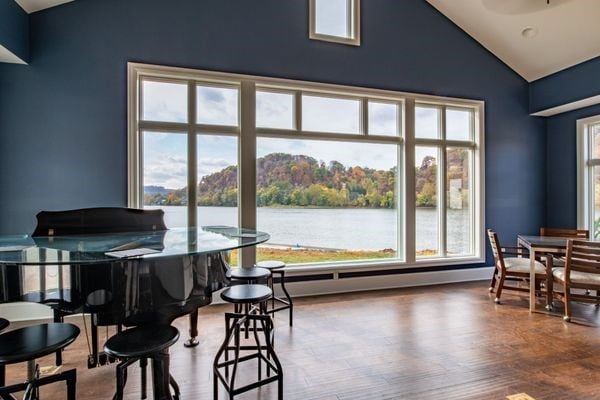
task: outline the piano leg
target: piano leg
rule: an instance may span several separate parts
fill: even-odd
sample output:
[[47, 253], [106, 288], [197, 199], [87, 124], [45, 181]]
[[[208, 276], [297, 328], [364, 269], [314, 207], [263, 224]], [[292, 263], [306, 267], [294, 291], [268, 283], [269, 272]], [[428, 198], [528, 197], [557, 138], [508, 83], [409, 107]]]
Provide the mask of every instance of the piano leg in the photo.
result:
[[197, 338], [198, 334], [198, 329], [197, 325], [198, 321], [198, 309], [196, 309], [189, 314], [189, 321], [190, 327], [189, 331], [190, 337], [185, 343], [184, 341], [184, 346], [189, 348], [198, 346], [199, 342]]

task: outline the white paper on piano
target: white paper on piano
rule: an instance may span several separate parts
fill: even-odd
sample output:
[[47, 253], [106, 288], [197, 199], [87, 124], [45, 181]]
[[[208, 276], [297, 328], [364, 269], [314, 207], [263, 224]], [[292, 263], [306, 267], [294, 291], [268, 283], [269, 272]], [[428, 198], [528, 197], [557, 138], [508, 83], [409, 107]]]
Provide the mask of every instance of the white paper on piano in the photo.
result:
[[155, 249], [147, 248], [137, 248], [135, 249], [130, 249], [118, 251], [107, 252], [105, 253], [107, 256], [121, 258], [134, 257], [149, 254], [159, 253], [161, 251]]
[[0, 252], [8, 252], [21, 251], [27, 248], [27, 246], [17, 245], [13, 246], [0, 246]]

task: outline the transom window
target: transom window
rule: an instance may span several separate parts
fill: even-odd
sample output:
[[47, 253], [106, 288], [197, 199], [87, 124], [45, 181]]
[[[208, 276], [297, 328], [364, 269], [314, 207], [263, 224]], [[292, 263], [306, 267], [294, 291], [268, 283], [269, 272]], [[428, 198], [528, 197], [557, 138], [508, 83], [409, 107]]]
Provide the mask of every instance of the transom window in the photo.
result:
[[310, 38], [320, 40], [353, 45], [360, 45], [360, 0], [309, 0], [309, 24]]
[[600, 238], [600, 116], [597, 116], [580, 120], [579, 119], [577, 128], [578, 132], [577, 140], [578, 152], [578, 226], [582, 229], [588, 229], [595, 239]]
[[271, 240], [256, 251], [242, 254], [244, 265], [263, 259], [281, 259], [290, 265], [318, 267], [336, 265], [342, 267], [380, 265], [429, 265], [483, 261], [482, 164], [482, 102], [446, 99], [388, 91], [164, 67], [130, 64], [129, 206], [164, 209], [168, 226], [229, 225], [261, 230], [271, 234]]

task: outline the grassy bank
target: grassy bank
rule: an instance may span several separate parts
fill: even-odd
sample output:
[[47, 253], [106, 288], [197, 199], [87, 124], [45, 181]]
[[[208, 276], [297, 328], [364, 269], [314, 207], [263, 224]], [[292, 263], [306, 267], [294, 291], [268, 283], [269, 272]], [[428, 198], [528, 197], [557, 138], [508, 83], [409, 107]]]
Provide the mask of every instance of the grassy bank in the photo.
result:
[[[397, 257], [395, 251], [390, 249], [375, 251], [345, 250], [294, 249], [288, 248], [279, 248], [257, 247], [257, 261], [268, 260], [279, 260], [288, 264], [311, 263], [329, 262], [350, 261], [364, 260], [389, 259]], [[231, 255], [231, 265], [237, 265], [238, 259], [238, 252], [234, 251]], [[432, 255], [432, 251], [424, 251], [417, 255], [421, 256]]]

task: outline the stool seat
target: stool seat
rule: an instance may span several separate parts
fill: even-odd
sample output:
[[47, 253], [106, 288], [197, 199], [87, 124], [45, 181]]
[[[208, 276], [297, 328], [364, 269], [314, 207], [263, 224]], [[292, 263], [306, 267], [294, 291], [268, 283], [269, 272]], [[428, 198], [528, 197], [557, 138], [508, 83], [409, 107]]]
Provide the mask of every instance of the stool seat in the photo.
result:
[[238, 285], [227, 288], [221, 294], [221, 298], [226, 301], [234, 304], [251, 303], [257, 303], [262, 302], [268, 299], [272, 296], [272, 290], [268, 287], [264, 285], [250, 284], [248, 285]]
[[173, 345], [179, 339], [179, 331], [174, 327], [167, 325], [157, 325], [155, 326], [140, 326], [125, 330], [113, 336], [105, 343], [104, 350], [109, 355], [119, 358], [136, 358], [159, 352]]
[[66, 323], [50, 323], [26, 327], [14, 330], [0, 335], [0, 364], [10, 364], [29, 361], [51, 354], [69, 345], [78, 337], [80, 330], [77, 326]]
[[7, 319], [1, 318], [0, 319], [0, 331], [1, 331], [7, 328], [10, 324], [10, 323]]
[[269, 277], [271, 273], [268, 269], [255, 267], [247, 268], [239, 267], [241, 268], [236, 268], [231, 270], [231, 278], [241, 280], [252, 280], [265, 279]]
[[286, 265], [283, 261], [271, 260], [267, 260], [265, 261], [261, 261], [257, 263], [256, 262], [256, 267], [265, 268], [271, 270], [280, 269], [285, 267]]

